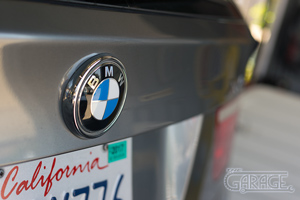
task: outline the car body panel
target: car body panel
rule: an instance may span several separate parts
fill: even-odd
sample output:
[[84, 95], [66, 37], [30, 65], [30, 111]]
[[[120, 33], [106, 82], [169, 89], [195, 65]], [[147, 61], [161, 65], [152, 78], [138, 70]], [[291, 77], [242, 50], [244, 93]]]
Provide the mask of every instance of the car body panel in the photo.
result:
[[[244, 69], [247, 60], [255, 45], [245, 23], [240, 19], [210, 18], [206, 16], [190, 17], [153, 13], [134, 12], [105, 7], [82, 6], [30, 1], [0, 1], [0, 8], [0, 24], [0, 93], [0, 124], [1, 128], [0, 151], [0, 166], [42, 158], [77, 150], [126, 138], [133, 137], [133, 181], [146, 181], [135, 176], [138, 162], [134, 156], [145, 155], [155, 148], [155, 140], [159, 145], [153, 155], [159, 156], [158, 162], [163, 171], [157, 180], [152, 180], [151, 184], [162, 183], [153, 187], [155, 193], [147, 199], [168, 199], [166, 180], [169, 165], [165, 159], [166, 153], [170, 151], [171, 146], [184, 145], [179, 142], [168, 145], [171, 127], [178, 122], [178, 130], [189, 131], [188, 127], [181, 125], [182, 121], [197, 116], [215, 112], [218, 107], [238, 94], [242, 90]], [[128, 93], [123, 111], [113, 127], [101, 137], [90, 140], [83, 140], [76, 137], [69, 132], [62, 119], [59, 107], [59, 100], [64, 76], [78, 60], [93, 53], [109, 53], [115, 56], [124, 64], [128, 80]], [[149, 143], [148, 149], [142, 145], [146, 140], [148, 134], [153, 134], [153, 143]], [[189, 175], [193, 161], [191, 155], [185, 175]], [[135, 197], [142, 195], [134, 182]], [[184, 188], [178, 195], [180, 199], [184, 198]], [[155, 170], [154, 162], [147, 166]], [[183, 185], [187, 189], [187, 176]]]

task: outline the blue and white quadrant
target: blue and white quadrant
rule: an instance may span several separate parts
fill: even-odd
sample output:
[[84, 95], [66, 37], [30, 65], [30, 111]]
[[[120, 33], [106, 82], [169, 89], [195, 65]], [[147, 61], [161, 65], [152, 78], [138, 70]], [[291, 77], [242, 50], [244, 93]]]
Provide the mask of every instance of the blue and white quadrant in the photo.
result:
[[99, 85], [94, 92], [92, 99], [91, 106], [91, 112], [94, 118], [98, 120], [103, 120], [107, 118], [112, 114], [116, 107], [118, 102], [120, 91], [119, 86], [116, 80], [112, 78], [108, 78], [108, 79], [103, 80]]

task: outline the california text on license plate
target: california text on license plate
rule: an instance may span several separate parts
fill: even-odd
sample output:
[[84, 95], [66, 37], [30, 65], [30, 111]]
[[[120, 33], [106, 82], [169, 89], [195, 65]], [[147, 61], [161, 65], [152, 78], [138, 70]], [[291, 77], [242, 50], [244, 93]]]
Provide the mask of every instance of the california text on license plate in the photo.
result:
[[0, 179], [1, 199], [20, 200], [101, 200], [132, 200], [132, 149], [131, 138], [108, 144], [108, 148], [103, 148], [102, 145], [47, 158], [4, 167], [3, 168], [5, 175]]

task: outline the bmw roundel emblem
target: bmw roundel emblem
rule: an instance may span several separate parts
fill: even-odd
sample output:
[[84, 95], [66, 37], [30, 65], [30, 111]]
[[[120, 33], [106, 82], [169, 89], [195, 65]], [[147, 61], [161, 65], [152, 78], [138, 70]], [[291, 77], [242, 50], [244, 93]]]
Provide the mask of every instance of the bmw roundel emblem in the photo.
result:
[[125, 102], [127, 90], [127, 79], [124, 66], [119, 60], [109, 54], [94, 54], [84, 58], [75, 64], [65, 76], [63, 81], [61, 97], [61, 106], [60, 106], [63, 119], [71, 132], [81, 138], [94, 138], [103, 135], [115, 122], [120, 114]]
[[94, 91], [91, 102], [91, 110], [92, 116], [98, 120], [104, 120], [108, 118], [116, 108], [118, 102], [119, 96], [120, 91], [118, 83], [115, 79], [111, 78], [110, 78], [103, 80], [97, 87]]

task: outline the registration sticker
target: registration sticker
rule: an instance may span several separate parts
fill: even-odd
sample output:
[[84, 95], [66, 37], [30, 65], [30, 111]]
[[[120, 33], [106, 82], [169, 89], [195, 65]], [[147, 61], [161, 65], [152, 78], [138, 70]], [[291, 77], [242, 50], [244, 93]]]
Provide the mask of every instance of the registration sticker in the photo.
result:
[[55, 156], [33, 161], [3, 167], [4, 175], [0, 180], [0, 199], [23, 200], [99, 200], [115, 200], [119, 199], [126, 200], [132, 200], [132, 141], [130, 137], [129, 139], [123, 140], [108, 144], [106, 147], [102, 145]]
[[108, 162], [111, 163], [119, 160], [124, 159], [127, 157], [127, 141], [121, 141], [123, 142], [118, 142], [111, 144], [108, 145], [108, 151], [109, 153], [108, 158]]

